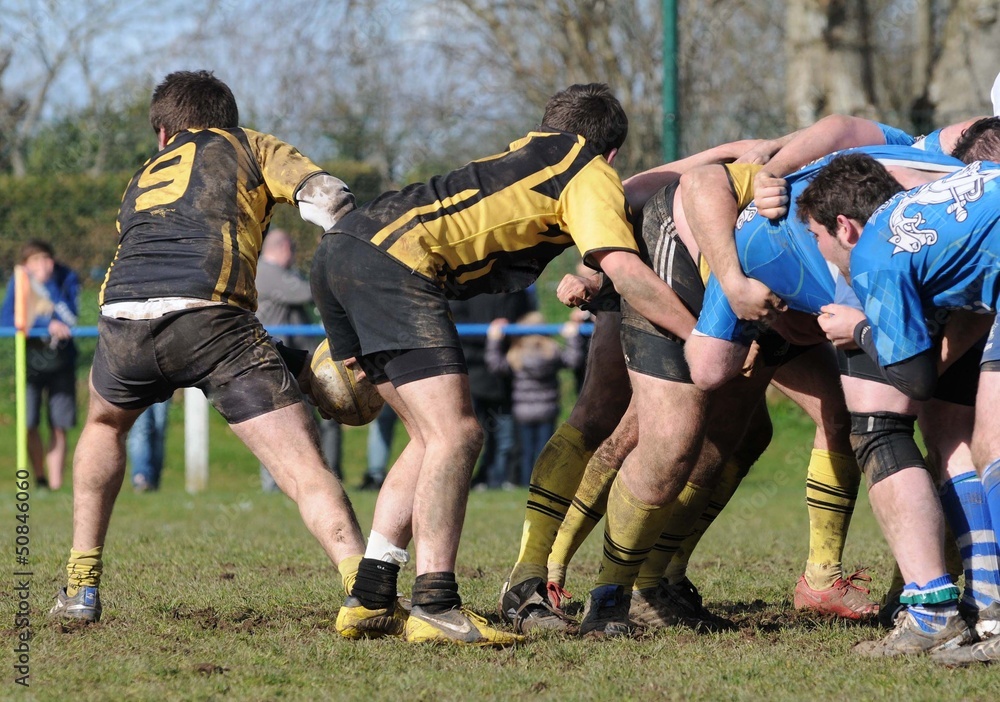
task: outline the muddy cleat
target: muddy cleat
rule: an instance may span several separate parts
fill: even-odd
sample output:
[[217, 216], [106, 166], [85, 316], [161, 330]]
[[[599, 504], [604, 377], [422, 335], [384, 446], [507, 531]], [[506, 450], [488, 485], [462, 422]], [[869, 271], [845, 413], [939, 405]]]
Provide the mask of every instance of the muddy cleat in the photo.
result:
[[856, 583], [869, 583], [872, 579], [862, 569], [845, 578], [838, 578], [831, 588], [820, 590], [809, 587], [804, 575], [799, 578], [794, 591], [793, 605], [796, 610], [805, 610], [852, 620], [860, 620], [878, 616], [880, 606], [869, 598], [869, 588]]
[[100, 621], [102, 610], [98, 588], [90, 586], [80, 587], [73, 597], [68, 596], [65, 587], [59, 591], [55, 604], [49, 612], [49, 617], [71, 619], [94, 623]]
[[960, 615], [951, 616], [943, 630], [933, 633], [924, 632], [919, 626], [913, 616], [906, 610], [898, 615], [894, 629], [886, 636], [880, 640], [860, 642], [852, 649], [855, 654], [867, 657], [893, 657], [907, 655], [917, 655], [955, 649], [972, 640], [972, 634], [968, 626]]
[[499, 610], [502, 616], [513, 625], [515, 632], [525, 634], [534, 629], [562, 631], [569, 633], [575, 632], [577, 626], [575, 622], [557, 607], [553, 606], [549, 590], [545, 582], [540, 577], [534, 577], [516, 585], [502, 593]]
[[662, 579], [656, 587], [632, 591], [629, 613], [630, 621], [637, 626], [653, 628], [662, 628], [680, 626], [692, 629], [700, 633], [716, 632], [734, 628], [732, 623], [711, 613], [699, 605], [697, 611], [688, 603], [681, 602], [670, 593], [668, 583]]
[[731, 621], [715, 614], [704, 607], [702, 597], [696, 587], [687, 577], [677, 583], [671, 584], [663, 578], [660, 582], [660, 586], [675, 608], [688, 620], [701, 623], [699, 627], [692, 627], [699, 631], [715, 632], [735, 629], [736, 625]]
[[589, 594], [584, 608], [583, 619], [579, 629], [580, 635], [595, 637], [628, 636], [634, 632], [629, 617], [631, 598], [621, 585], [605, 585], [594, 589]]
[[1000, 661], [1000, 637], [993, 637], [988, 640], [966, 646], [936, 651], [930, 657], [936, 662], [950, 667], [963, 666], [979, 663], [985, 664]]
[[960, 603], [959, 610], [972, 631], [976, 641], [983, 641], [1000, 635], [1000, 602], [993, 601], [989, 606], [983, 609], [976, 607], [968, 607]]
[[492, 628], [485, 619], [465, 608], [454, 608], [438, 614], [433, 614], [418, 606], [413, 606], [405, 627], [405, 641], [415, 643], [431, 642], [438, 643], [452, 643], [486, 647], [487, 646], [501, 647], [514, 645], [524, 641], [524, 637]]
[[407, 611], [398, 600], [393, 602], [388, 608], [370, 609], [366, 608], [356, 597], [348, 596], [338, 614], [335, 626], [337, 631], [342, 637], [353, 640], [365, 638], [378, 638], [386, 636], [401, 636], [404, 632], [408, 615]]

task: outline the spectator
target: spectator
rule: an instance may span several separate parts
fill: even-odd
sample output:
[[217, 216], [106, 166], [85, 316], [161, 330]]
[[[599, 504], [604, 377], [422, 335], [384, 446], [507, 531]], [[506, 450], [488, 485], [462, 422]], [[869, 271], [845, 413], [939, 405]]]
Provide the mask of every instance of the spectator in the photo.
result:
[[[485, 362], [486, 340], [484, 336], [462, 336], [461, 343], [468, 370], [474, 412], [484, 432], [483, 447], [472, 484], [493, 489], [498, 488], [509, 482], [508, 467], [516, 448], [516, 430], [511, 410], [511, 380], [509, 376], [495, 374], [488, 369]], [[456, 324], [488, 324], [498, 319], [507, 320], [519, 318], [533, 309], [530, 294], [524, 291], [514, 293], [483, 295], [466, 300], [452, 300], [450, 305]]]
[[[280, 229], [273, 229], [264, 238], [256, 275], [258, 298], [257, 318], [266, 326], [303, 325], [313, 323], [308, 309], [312, 304], [310, 284], [299, 271], [294, 268], [295, 245], [288, 233]], [[337, 477], [341, 478], [341, 427], [336, 421], [319, 418], [320, 445], [326, 464]], [[278, 335], [274, 337], [290, 347], [313, 350], [316, 345], [316, 339], [300, 336]], [[261, 463], [260, 474], [262, 489], [267, 492], [277, 492], [278, 488], [266, 467]]]
[[167, 420], [170, 403], [170, 399], [150, 406], [138, 417], [129, 432], [126, 444], [128, 459], [131, 465], [131, 478], [133, 489], [137, 492], [158, 491], [164, 464]]
[[[53, 247], [45, 241], [31, 239], [20, 248], [19, 260], [26, 270], [37, 294], [48, 298], [50, 311], [36, 317], [32, 330], [44, 332], [45, 336], [29, 338], [27, 344], [27, 405], [28, 451], [38, 487], [58, 490], [62, 484], [67, 448], [67, 430], [76, 425], [76, 369], [77, 350], [72, 338], [72, 328], [77, 322], [80, 283], [78, 275], [68, 267], [55, 261]], [[14, 323], [14, 279], [9, 284], [0, 315], [0, 324], [12, 327]], [[50, 431], [47, 445], [43, 445], [39, 428], [43, 401], [46, 407]]]
[[[560, 409], [560, 388], [558, 371], [562, 368], [575, 369], [584, 364], [585, 354], [578, 323], [568, 322], [563, 326], [562, 333], [567, 342], [565, 349], [548, 336], [534, 334], [514, 338], [505, 354], [504, 346], [506, 320], [498, 319], [491, 324], [487, 335], [486, 364], [489, 371], [498, 375], [513, 376], [512, 409], [520, 438], [521, 454], [521, 467], [520, 484], [529, 484], [533, 467], [542, 449], [553, 433]], [[531, 312], [517, 322], [524, 325], [537, 325], [545, 323], [541, 313]]]

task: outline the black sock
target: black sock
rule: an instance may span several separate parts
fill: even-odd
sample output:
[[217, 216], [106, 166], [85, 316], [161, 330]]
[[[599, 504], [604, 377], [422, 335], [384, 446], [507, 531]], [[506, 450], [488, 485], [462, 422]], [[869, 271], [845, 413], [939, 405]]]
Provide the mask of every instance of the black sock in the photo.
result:
[[431, 614], [439, 614], [451, 609], [460, 607], [462, 602], [458, 592], [458, 586], [453, 572], [438, 572], [418, 575], [414, 584], [412, 596], [412, 604], [421, 608]]
[[381, 609], [389, 607], [395, 600], [397, 595], [397, 578], [400, 567], [396, 564], [368, 558], [362, 558], [358, 568], [357, 577], [352, 590], [351, 595], [355, 597], [368, 609]]

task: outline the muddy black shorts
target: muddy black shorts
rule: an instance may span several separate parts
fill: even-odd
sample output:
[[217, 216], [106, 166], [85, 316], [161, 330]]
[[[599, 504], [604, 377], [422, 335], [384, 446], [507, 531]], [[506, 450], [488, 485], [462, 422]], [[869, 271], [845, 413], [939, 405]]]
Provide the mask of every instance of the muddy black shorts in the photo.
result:
[[459, 338], [444, 290], [432, 281], [414, 273], [370, 244], [346, 234], [327, 234], [323, 239], [313, 260], [311, 279], [313, 297], [318, 307], [334, 360], [356, 357], [368, 376], [377, 384], [390, 379], [395, 385], [438, 375], [467, 372]]
[[621, 312], [621, 297], [615, 288], [613, 283], [607, 275], [603, 275], [601, 286], [591, 299], [585, 303], [580, 305], [580, 309], [597, 314], [604, 312]]
[[153, 320], [127, 320], [100, 316], [98, 324], [98, 340], [93, 361], [92, 382], [97, 392], [111, 404], [127, 409], [138, 409], [169, 398], [177, 388], [195, 387], [202, 390], [212, 404], [229, 423], [238, 423], [301, 401], [299, 388], [266, 332], [253, 313], [232, 306], [220, 305], [171, 313]]
[[[933, 398], [939, 400], [970, 407], [975, 407], [980, 373], [980, 361], [985, 343], [985, 337], [949, 367], [938, 379]], [[837, 354], [841, 376], [864, 379], [887, 385], [890, 384], [881, 371], [877, 363], [866, 353], [860, 350], [843, 351], [838, 349]]]

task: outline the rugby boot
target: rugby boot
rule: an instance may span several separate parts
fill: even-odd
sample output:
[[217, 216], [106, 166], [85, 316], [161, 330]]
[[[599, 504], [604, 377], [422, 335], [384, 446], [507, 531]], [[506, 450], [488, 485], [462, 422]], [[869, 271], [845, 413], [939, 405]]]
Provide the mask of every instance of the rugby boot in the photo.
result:
[[1000, 636], [995, 636], [987, 640], [970, 645], [936, 651], [931, 654], [932, 660], [943, 665], [954, 667], [970, 665], [977, 663], [985, 664], [1000, 661]]
[[561, 631], [571, 633], [577, 629], [577, 624], [560, 609], [553, 605], [548, 586], [540, 577], [534, 577], [522, 582], [507, 590], [502, 594], [499, 609], [502, 616], [513, 625], [515, 632], [525, 634], [534, 629]]
[[628, 636], [633, 633], [633, 627], [629, 619], [629, 614], [631, 599], [622, 585], [605, 585], [594, 589], [589, 594], [585, 605], [582, 622], [579, 629], [581, 635], [595, 637]]
[[712, 614], [702, 607], [697, 610], [671, 595], [668, 583], [662, 579], [655, 587], [632, 591], [629, 613], [629, 618], [633, 624], [641, 627], [660, 628], [679, 626], [689, 628], [700, 633], [717, 632], [733, 628], [732, 623]]
[[672, 585], [663, 578], [660, 583], [666, 596], [670, 598], [674, 607], [679, 609], [688, 620], [701, 622], [700, 631], [721, 631], [735, 629], [735, 624], [731, 621], [713, 613], [703, 605], [703, 599], [696, 587], [686, 576], [680, 581]]
[[794, 591], [793, 603], [795, 610], [805, 610], [851, 620], [859, 620], [876, 617], [880, 606], [869, 598], [870, 589], [865, 584], [871, 581], [870, 576], [861, 569], [845, 578], [838, 578], [830, 588], [819, 590], [810, 587], [804, 575], [799, 578]]
[[77, 593], [73, 597], [68, 596], [65, 588], [61, 589], [57, 595], [56, 602], [49, 612], [49, 616], [55, 618], [73, 619], [91, 623], [100, 621], [102, 610], [98, 588], [91, 586], [85, 586], [78, 589]]
[[969, 607], [962, 603], [959, 604], [959, 610], [972, 631], [976, 641], [983, 641], [1000, 635], [1000, 602], [993, 601], [987, 608]]
[[964, 619], [959, 614], [949, 617], [946, 625], [941, 631], [930, 633], [922, 631], [913, 615], [907, 610], [903, 610], [897, 617], [893, 630], [884, 638], [877, 640], [860, 642], [852, 649], [855, 654], [867, 657], [894, 657], [908, 655], [918, 655], [959, 648], [972, 640], [972, 633]]
[[387, 636], [401, 636], [404, 632], [408, 616], [408, 612], [398, 599], [387, 608], [368, 609], [355, 596], [348, 596], [340, 609], [335, 626], [338, 633], [343, 637], [349, 639], [376, 638]]
[[436, 643], [450, 643], [486, 647], [503, 647], [515, 645], [524, 641], [524, 636], [508, 633], [491, 627], [486, 620], [465, 608], [454, 608], [438, 614], [433, 614], [418, 606], [413, 606], [405, 626], [405, 641], [415, 643], [431, 642]]

